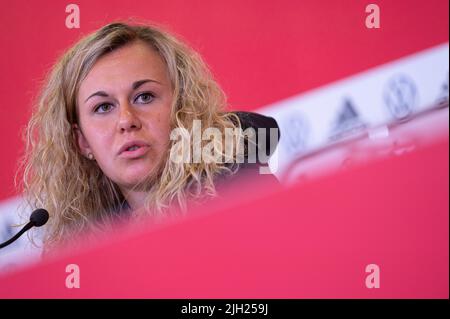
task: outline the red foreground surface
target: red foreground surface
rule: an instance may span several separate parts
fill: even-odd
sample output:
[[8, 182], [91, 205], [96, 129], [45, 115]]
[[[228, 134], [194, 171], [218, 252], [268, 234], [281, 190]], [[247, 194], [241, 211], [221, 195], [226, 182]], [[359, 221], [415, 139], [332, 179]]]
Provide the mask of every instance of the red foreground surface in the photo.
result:
[[[340, 173], [312, 182], [268, 194], [259, 199], [240, 203], [231, 208], [214, 208], [215, 212], [204, 214], [162, 227], [140, 231], [134, 235], [116, 234], [102, 244], [50, 260], [0, 279], [0, 298], [449, 298], [449, 144], [448, 135], [438, 142], [421, 150]], [[65, 285], [67, 275], [65, 271], [68, 264], [77, 264], [80, 269], [80, 289], [68, 289]], [[370, 264], [377, 264], [380, 270], [380, 288], [368, 289], [365, 284], [367, 274], [364, 269]], [[247, 184], [241, 184], [235, 196], [243, 196], [253, 191]]]

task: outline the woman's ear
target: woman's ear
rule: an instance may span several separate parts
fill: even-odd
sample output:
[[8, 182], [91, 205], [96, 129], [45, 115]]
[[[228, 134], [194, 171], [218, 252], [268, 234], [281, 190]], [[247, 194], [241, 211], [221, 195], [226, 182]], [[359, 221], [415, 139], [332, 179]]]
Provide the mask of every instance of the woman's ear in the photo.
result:
[[91, 156], [88, 154], [92, 154], [92, 151], [84, 135], [81, 130], [77, 124], [73, 124], [72, 127], [76, 141], [77, 144], [81, 152], [85, 157], [90, 158], [89, 156]]

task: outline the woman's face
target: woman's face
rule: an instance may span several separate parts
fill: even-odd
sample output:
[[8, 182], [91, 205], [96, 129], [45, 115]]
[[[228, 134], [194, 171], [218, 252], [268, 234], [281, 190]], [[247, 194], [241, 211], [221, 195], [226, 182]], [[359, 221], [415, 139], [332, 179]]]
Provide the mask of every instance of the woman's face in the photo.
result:
[[79, 125], [75, 127], [78, 145], [85, 156], [92, 153], [97, 163], [105, 175], [117, 184], [123, 191], [132, 187], [157, 170], [168, 147], [170, 131], [169, 125], [173, 92], [165, 64], [157, 52], [143, 42], [137, 41], [109, 53], [98, 60], [81, 84], [77, 98], [77, 108]]

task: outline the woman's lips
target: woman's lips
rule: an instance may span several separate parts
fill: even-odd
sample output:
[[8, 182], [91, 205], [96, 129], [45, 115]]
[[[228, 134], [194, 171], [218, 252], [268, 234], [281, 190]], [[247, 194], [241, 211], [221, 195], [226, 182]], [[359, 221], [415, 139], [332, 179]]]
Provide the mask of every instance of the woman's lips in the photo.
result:
[[120, 153], [119, 156], [120, 158], [124, 158], [129, 159], [136, 158], [140, 157], [144, 155], [148, 152], [149, 148], [149, 146], [138, 146], [138, 148], [133, 150], [126, 150]]

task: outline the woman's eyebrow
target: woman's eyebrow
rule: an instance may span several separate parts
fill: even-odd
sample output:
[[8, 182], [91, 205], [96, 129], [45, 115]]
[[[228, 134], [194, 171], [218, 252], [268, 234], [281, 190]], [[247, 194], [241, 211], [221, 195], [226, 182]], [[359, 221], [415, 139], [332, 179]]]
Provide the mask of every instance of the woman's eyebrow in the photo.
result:
[[[133, 90], [136, 90], [138, 88], [142, 85], [148, 82], [152, 82], [156, 83], [161, 84], [161, 83], [155, 80], [149, 79], [145, 79], [141, 80], [133, 82], [132, 86], [131, 86]], [[109, 96], [106, 92], [102, 91], [97, 91], [89, 96], [85, 101], [84, 103], [86, 103], [91, 97], [98, 96], [107, 97]]]

